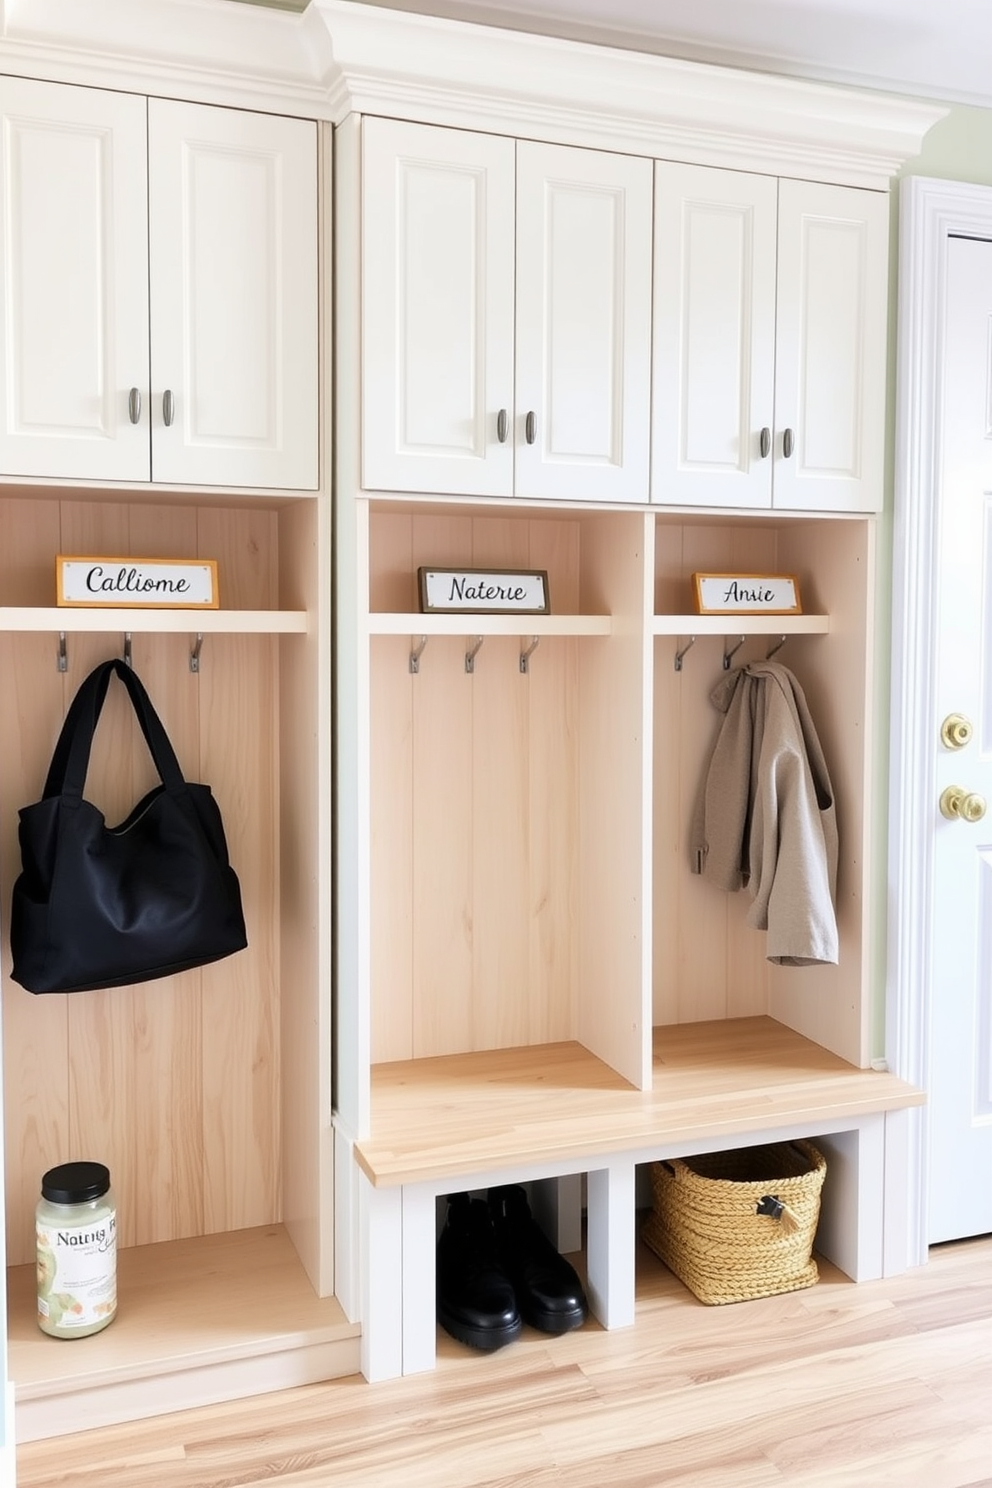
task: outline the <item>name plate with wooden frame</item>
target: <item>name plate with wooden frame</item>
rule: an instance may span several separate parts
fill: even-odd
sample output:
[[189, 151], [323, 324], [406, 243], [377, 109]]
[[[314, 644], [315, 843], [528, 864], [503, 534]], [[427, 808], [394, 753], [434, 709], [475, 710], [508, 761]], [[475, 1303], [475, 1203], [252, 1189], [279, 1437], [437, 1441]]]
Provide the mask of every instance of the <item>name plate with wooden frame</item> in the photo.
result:
[[217, 560], [140, 558], [59, 555], [56, 560], [57, 605], [61, 607], [217, 609], [219, 605]]
[[774, 575], [731, 573], [694, 573], [693, 577], [694, 593], [697, 612], [702, 615], [743, 614], [797, 615], [802, 613], [798, 582], [795, 575]]
[[509, 572], [488, 569], [419, 567], [418, 572], [420, 604], [422, 613], [535, 614], [550, 614], [550, 605], [547, 571], [541, 570], [517, 570]]

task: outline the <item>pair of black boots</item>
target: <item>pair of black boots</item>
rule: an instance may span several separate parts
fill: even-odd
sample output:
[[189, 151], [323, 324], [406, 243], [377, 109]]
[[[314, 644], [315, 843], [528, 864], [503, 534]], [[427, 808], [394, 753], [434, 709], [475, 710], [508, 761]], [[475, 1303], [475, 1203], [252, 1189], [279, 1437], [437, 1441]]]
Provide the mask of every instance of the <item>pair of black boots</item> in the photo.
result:
[[472, 1199], [466, 1192], [449, 1196], [446, 1221], [437, 1246], [437, 1316], [441, 1326], [458, 1341], [480, 1350], [494, 1351], [518, 1337], [525, 1321], [543, 1332], [558, 1335], [580, 1326], [587, 1316], [586, 1298], [576, 1270], [558, 1253], [532, 1216], [525, 1190], [516, 1184], [490, 1188], [487, 1199]]

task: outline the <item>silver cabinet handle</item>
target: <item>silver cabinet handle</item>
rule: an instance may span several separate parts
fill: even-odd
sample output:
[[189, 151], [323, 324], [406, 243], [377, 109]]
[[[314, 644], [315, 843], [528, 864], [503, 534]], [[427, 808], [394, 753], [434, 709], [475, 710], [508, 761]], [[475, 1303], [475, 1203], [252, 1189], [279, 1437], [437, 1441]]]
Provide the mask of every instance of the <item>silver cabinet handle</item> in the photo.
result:
[[135, 425], [139, 423], [141, 415], [141, 393], [138, 387], [134, 386], [129, 390], [128, 401], [128, 414], [130, 422]]
[[794, 438], [794, 432], [791, 428], [787, 428], [784, 432], [783, 439], [783, 455], [786, 459], [791, 458], [794, 450], [795, 439]]
[[764, 426], [760, 432], [760, 440], [759, 445], [761, 458], [767, 458], [770, 452], [771, 446], [771, 432], [769, 426]]
[[525, 423], [525, 432], [526, 442], [530, 445], [534, 445], [536, 438], [536, 416], [533, 410], [527, 413]]
[[497, 436], [498, 442], [502, 444], [506, 442], [508, 433], [508, 414], [506, 408], [501, 408], [498, 413], [497, 418]]
[[175, 402], [174, 395], [171, 389], [166, 389], [163, 395], [162, 405], [163, 421], [166, 426], [171, 426], [174, 420], [175, 412]]

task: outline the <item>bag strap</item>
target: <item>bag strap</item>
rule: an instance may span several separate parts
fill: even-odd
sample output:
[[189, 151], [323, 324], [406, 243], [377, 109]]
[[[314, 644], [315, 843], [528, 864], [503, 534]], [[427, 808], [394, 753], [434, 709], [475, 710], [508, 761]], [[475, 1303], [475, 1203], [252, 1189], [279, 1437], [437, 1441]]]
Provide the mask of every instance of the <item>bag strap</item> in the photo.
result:
[[179, 763], [167, 734], [140, 680], [131, 668], [117, 657], [97, 666], [80, 685], [67, 713], [51, 762], [42, 797], [63, 796], [74, 802], [82, 799], [93, 739], [112, 675], [116, 675], [124, 684], [159, 776], [168, 792], [174, 794], [185, 792], [186, 784]]

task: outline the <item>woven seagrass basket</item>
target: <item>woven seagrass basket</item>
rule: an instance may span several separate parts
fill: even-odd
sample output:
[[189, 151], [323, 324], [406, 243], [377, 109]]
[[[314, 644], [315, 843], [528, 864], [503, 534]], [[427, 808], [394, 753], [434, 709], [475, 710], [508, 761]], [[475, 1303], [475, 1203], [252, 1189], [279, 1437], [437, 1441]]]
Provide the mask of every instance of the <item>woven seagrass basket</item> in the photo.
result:
[[799, 1140], [657, 1163], [652, 1166], [654, 1208], [642, 1231], [643, 1240], [702, 1302], [709, 1304], [729, 1303], [806, 1288], [818, 1281], [817, 1265], [811, 1254], [827, 1163], [811, 1143]]

